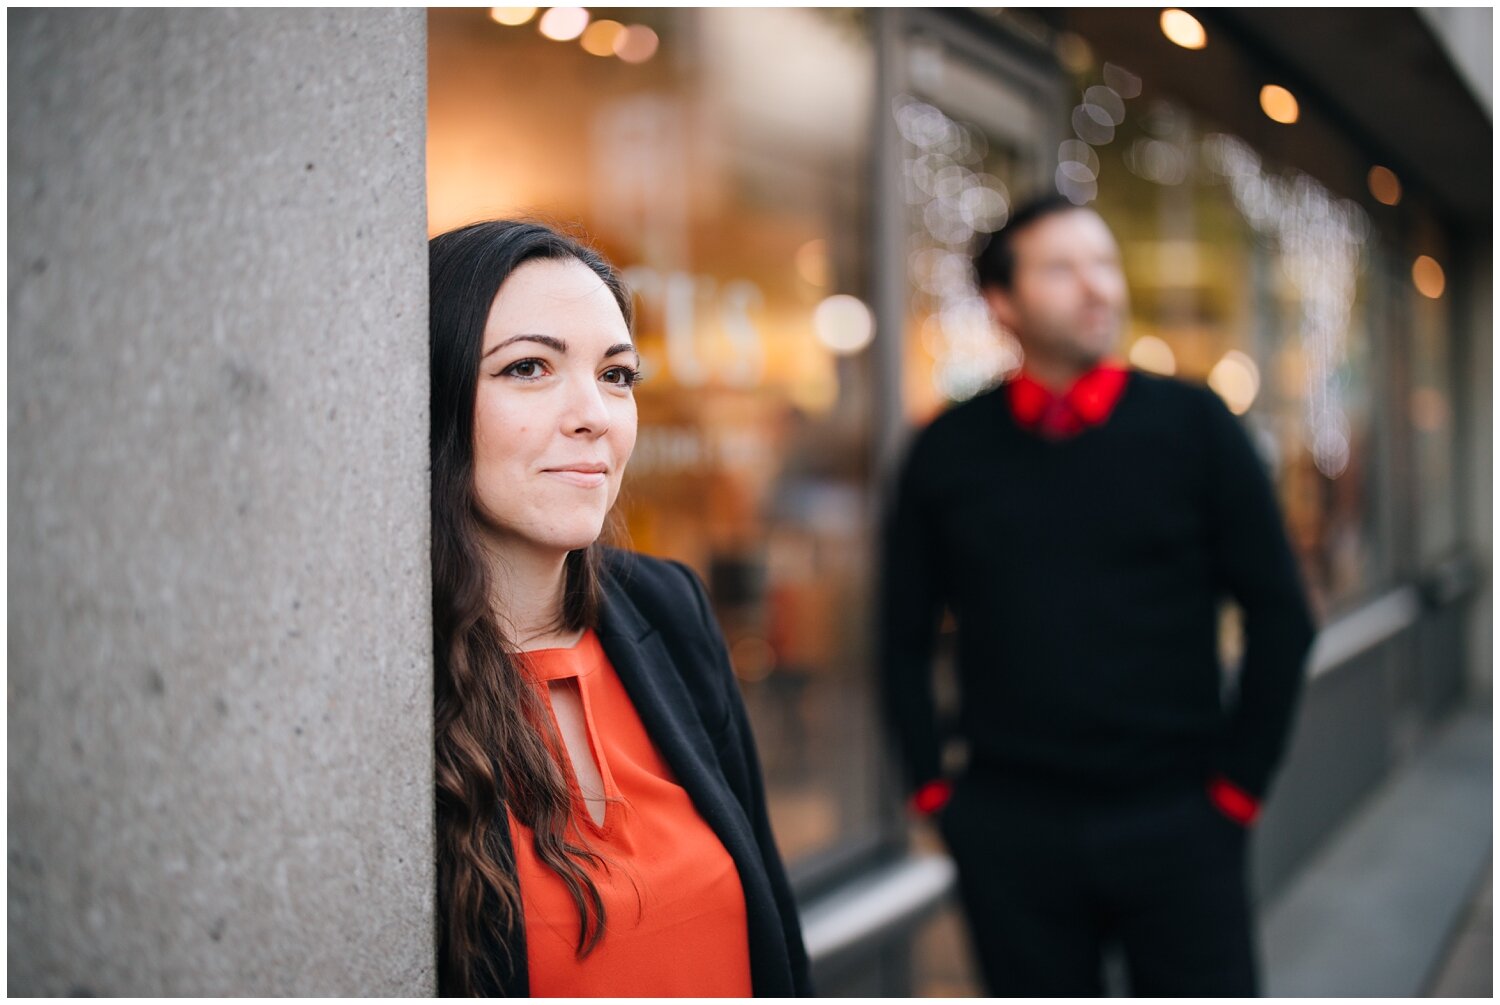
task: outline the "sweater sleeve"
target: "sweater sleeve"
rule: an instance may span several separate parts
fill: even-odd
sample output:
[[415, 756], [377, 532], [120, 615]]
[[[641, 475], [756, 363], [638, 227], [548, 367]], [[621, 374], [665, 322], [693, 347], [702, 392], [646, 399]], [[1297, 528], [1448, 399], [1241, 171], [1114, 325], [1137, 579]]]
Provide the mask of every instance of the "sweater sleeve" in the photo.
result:
[[881, 579], [879, 613], [879, 667], [884, 715], [895, 739], [908, 784], [914, 792], [942, 775], [942, 743], [933, 695], [932, 666], [933, 649], [942, 603], [937, 528], [925, 493], [932, 485], [924, 471], [931, 444], [929, 437], [919, 437], [901, 469], [882, 527]]
[[1316, 631], [1269, 477], [1246, 432], [1215, 393], [1205, 392], [1210, 449], [1210, 508], [1214, 558], [1227, 589], [1243, 610], [1245, 645], [1237, 692], [1219, 759], [1219, 774], [1257, 799], [1264, 797], [1282, 756], [1304, 677], [1305, 661]]

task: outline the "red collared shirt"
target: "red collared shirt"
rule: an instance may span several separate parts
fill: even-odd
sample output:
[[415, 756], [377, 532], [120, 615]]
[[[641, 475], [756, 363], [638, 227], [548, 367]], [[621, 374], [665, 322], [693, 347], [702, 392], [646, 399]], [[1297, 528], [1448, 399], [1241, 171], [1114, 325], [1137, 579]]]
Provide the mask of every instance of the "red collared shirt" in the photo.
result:
[[1128, 370], [1116, 364], [1104, 362], [1078, 378], [1064, 393], [1056, 393], [1023, 371], [1007, 385], [1012, 412], [1019, 426], [1033, 430], [1050, 439], [1063, 439], [1108, 421], [1128, 381]]

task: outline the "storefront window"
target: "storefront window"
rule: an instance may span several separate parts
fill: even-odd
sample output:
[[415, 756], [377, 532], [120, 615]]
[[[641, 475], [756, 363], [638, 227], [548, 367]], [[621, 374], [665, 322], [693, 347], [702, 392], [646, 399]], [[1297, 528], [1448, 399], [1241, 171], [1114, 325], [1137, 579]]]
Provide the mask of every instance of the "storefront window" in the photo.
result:
[[890, 110], [900, 139], [900, 171], [907, 239], [904, 264], [907, 283], [905, 331], [902, 358], [902, 396], [906, 419], [919, 428], [952, 403], [974, 397], [1014, 372], [1022, 362], [1019, 346], [1009, 334], [997, 331], [976, 285], [971, 256], [1007, 221], [1013, 202], [1032, 196], [1039, 172], [1037, 137], [1050, 131], [1037, 104], [999, 75], [939, 46], [917, 38], [910, 47], [912, 93], [899, 95]]
[[429, 219], [433, 234], [476, 219], [518, 214], [578, 229], [621, 267], [638, 300], [636, 335], [647, 377], [638, 389], [640, 434], [620, 500], [628, 547], [686, 561], [708, 582], [759, 741], [777, 842], [793, 864], [877, 829], [878, 750], [869, 641], [874, 387], [868, 346], [874, 335], [867, 285], [868, 162], [874, 55], [862, 13], [853, 10], [601, 9], [581, 39], [552, 40], [533, 19], [504, 26], [483, 10], [434, 10], [429, 16]]
[[1411, 354], [1411, 385], [1405, 409], [1412, 433], [1416, 468], [1417, 542], [1418, 559], [1425, 567], [1450, 557], [1459, 545], [1453, 408], [1450, 389], [1453, 385], [1447, 315], [1452, 301], [1442, 263], [1448, 259], [1435, 227], [1424, 221], [1402, 264], [1402, 292], [1411, 305], [1411, 330], [1406, 334]]
[[1325, 619], [1356, 603], [1378, 586], [1382, 572], [1375, 477], [1372, 366], [1375, 338], [1367, 323], [1370, 226], [1363, 209], [1332, 196], [1316, 180], [1269, 166], [1242, 140], [1206, 128], [1181, 106], [1162, 98], [1137, 98], [1141, 82], [1126, 70], [1106, 65], [1074, 111], [1075, 136], [1059, 152], [1058, 188], [1078, 202], [1094, 202], [1120, 237], [1132, 299], [1131, 327], [1124, 349], [1130, 362], [1141, 369], [1208, 384], [1244, 422], [1277, 485], [1288, 530], [1316, 611]]

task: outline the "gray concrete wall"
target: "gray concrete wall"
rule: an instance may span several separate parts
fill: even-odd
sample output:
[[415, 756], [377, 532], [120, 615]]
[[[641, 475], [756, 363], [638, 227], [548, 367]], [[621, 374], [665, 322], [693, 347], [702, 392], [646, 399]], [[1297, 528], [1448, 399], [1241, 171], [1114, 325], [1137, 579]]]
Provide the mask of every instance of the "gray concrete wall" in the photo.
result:
[[420, 11], [10, 12], [9, 17], [9, 992], [17, 994], [426, 994], [434, 990], [424, 154], [426, 16]]

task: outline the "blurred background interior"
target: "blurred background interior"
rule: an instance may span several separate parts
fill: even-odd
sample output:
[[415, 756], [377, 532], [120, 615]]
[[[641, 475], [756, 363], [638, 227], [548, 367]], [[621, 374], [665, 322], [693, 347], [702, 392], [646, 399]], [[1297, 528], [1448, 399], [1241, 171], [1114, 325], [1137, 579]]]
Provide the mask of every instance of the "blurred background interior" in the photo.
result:
[[[776, 833], [795, 877], [823, 994], [977, 994], [940, 844], [902, 811], [875, 712], [870, 644], [873, 541], [885, 477], [912, 429], [1016, 370], [1020, 354], [990, 328], [967, 258], [1018, 201], [1052, 188], [1103, 213], [1121, 241], [1133, 308], [1121, 355], [1137, 368], [1209, 384], [1246, 423], [1274, 477], [1322, 630], [1291, 755], [1257, 838], [1255, 864], [1269, 992], [1416, 994], [1472, 985], [1489, 995], [1487, 864], [1490, 852], [1491, 110], [1488, 10], [777, 10], [497, 8], [429, 12], [429, 233], [485, 217], [526, 215], [578, 229], [622, 266], [639, 302], [641, 435], [622, 499], [625, 544], [692, 563], [709, 583], [760, 742]], [[1223, 651], [1231, 667], [1238, 649], [1234, 611], [1224, 611]], [[1409, 832], [1414, 818], [1442, 821], [1443, 842]]]

